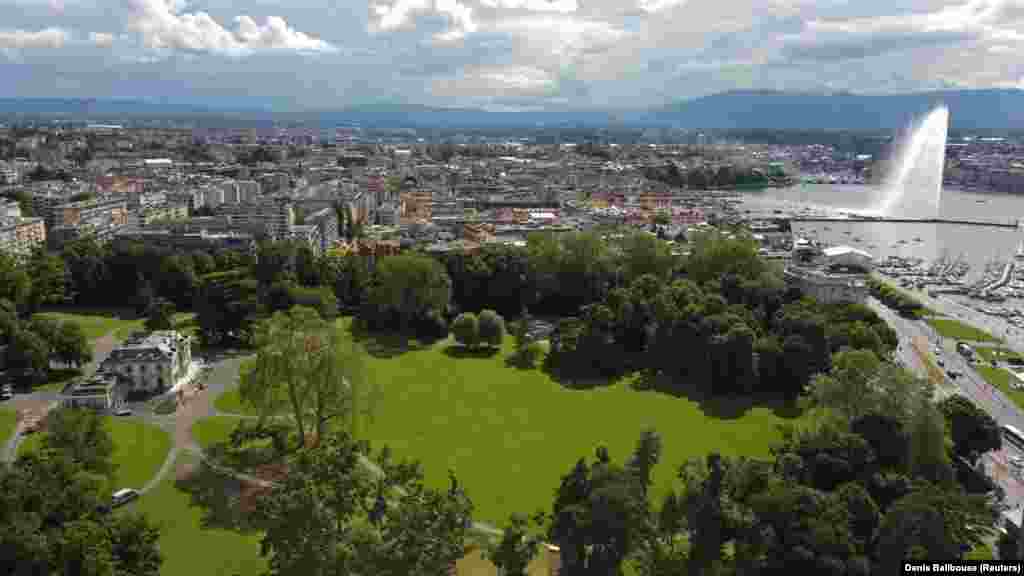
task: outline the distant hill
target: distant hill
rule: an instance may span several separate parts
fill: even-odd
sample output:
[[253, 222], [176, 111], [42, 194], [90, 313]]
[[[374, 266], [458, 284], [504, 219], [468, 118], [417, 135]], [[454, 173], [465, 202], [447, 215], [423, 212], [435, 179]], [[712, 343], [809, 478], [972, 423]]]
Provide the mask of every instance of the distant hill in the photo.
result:
[[925, 112], [941, 102], [950, 108], [952, 129], [1024, 129], [1024, 90], [958, 90], [892, 95], [879, 95], [795, 93], [770, 91], [733, 91], [677, 103], [655, 113], [656, 117], [666, 123], [683, 127], [718, 129], [823, 129], [876, 130], [902, 127], [911, 118]]
[[564, 110], [509, 112], [494, 112], [469, 108], [446, 108], [396, 103], [370, 104], [335, 110], [313, 110], [288, 113], [254, 109], [235, 109], [133, 100], [34, 98], [28, 99], [0, 98], [0, 117], [52, 117], [99, 121], [154, 117], [190, 118], [211, 120], [299, 122], [324, 125], [354, 124], [364, 126], [422, 128], [517, 128], [544, 127], [587, 128], [668, 126], [692, 129], [727, 130], [746, 129], [793, 130], [890, 130], [904, 127], [909, 120], [941, 102], [950, 107], [952, 128], [958, 130], [1024, 130], [1024, 90], [959, 90], [890, 95], [803, 93], [768, 91], [733, 91], [675, 103], [662, 108], [647, 110]]

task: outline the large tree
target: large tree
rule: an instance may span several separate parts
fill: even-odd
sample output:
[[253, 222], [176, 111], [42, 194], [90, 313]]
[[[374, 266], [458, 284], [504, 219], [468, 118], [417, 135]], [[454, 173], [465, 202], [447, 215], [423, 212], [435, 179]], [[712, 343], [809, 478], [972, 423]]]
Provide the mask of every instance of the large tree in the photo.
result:
[[61, 322], [59, 329], [55, 334], [55, 339], [52, 344], [54, 355], [58, 361], [78, 367], [91, 361], [93, 356], [92, 346], [80, 324], [69, 321]]
[[386, 318], [394, 318], [398, 325], [387, 328], [398, 328], [407, 335], [414, 321], [422, 319], [432, 312], [443, 315], [447, 311], [451, 296], [451, 279], [438, 261], [428, 256], [412, 254], [381, 257], [378, 261], [373, 276], [373, 288], [368, 296], [370, 308], [363, 311], [363, 316], [373, 316], [366, 319], [376, 323], [387, 322]]
[[263, 418], [276, 415], [285, 407], [297, 428], [301, 444], [310, 432], [322, 436], [329, 422], [338, 419], [348, 419], [349, 428], [354, 431], [360, 418], [372, 410], [375, 391], [369, 388], [365, 367], [365, 352], [359, 344], [352, 341], [340, 326], [324, 321], [312, 308], [296, 307], [286, 313], [281, 311], [258, 325], [256, 335], [257, 354], [253, 362], [240, 372], [240, 393], [245, 401], [256, 407]]
[[68, 272], [64, 262], [59, 255], [48, 252], [43, 248], [37, 248], [27, 262], [27, 270], [31, 279], [31, 291], [28, 304], [29, 311], [35, 312], [42, 306], [48, 304], [58, 304], [64, 302], [66, 294], [68, 279]]
[[70, 459], [87, 471], [111, 477], [115, 471], [115, 466], [111, 460], [114, 450], [113, 440], [109, 431], [105, 426], [103, 417], [91, 410], [66, 408], [53, 411], [47, 416], [47, 430], [43, 440], [44, 449], [57, 452]]
[[943, 400], [939, 406], [950, 428], [955, 450], [957, 454], [972, 463], [976, 462], [980, 456], [986, 452], [1000, 450], [1002, 446], [1002, 434], [998, 424], [988, 413], [979, 408], [968, 399], [960, 395], [953, 395]]
[[438, 491], [425, 487], [419, 464], [394, 466], [382, 461], [382, 476], [377, 478], [364, 461], [369, 453], [345, 433], [336, 433], [324, 438], [319, 447], [303, 449], [290, 459], [288, 475], [282, 486], [264, 495], [256, 509], [256, 523], [263, 531], [261, 554], [269, 558], [270, 574], [322, 576], [337, 574], [377, 574], [383, 576], [405, 576], [411, 574], [443, 574], [463, 553], [471, 520], [472, 504], [454, 480], [450, 490]]
[[[163, 559], [159, 549], [159, 528], [143, 516], [124, 513], [102, 516], [101, 507], [110, 501], [110, 483], [108, 478], [87, 469], [77, 456], [64, 452], [67, 442], [55, 442], [51, 449], [32, 452], [19, 458], [13, 465], [0, 467], [0, 573], [13, 575], [70, 574], [116, 576], [158, 576]], [[79, 447], [69, 447], [73, 451], [82, 450], [81, 441], [70, 440]], [[106, 469], [110, 465], [93, 463], [94, 468]]]

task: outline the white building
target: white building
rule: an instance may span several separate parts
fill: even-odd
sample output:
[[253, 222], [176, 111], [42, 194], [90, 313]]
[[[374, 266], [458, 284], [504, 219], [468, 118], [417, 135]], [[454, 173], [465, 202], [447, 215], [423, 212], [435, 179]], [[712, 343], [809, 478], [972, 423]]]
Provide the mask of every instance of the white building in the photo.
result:
[[100, 369], [120, 375], [128, 381], [132, 391], [161, 392], [172, 388], [182, 379], [187, 377], [192, 372], [191, 339], [175, 331], [158, 331], [150, 333], [136, 333], [129, 337], [124, 343], [113, 349], [108, 357], [100, 364]]
[[100, 370], [88, 378], [76, 380], [68, 384], [62, 391], [59, 398], [60, 406], [64, 408], [89, 408], [101, 411], [113, 411], [123, 406], [130, 387], [129, 381], [117, 373]]

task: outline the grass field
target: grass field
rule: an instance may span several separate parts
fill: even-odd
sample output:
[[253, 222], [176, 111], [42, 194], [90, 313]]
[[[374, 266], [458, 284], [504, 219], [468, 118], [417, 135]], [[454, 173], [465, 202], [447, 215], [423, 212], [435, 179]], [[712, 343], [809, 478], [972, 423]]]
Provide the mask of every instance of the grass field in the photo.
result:
[[1014, 358], [1019, 358], [1022, 356], [1011, 350], [1000, 347], [988, 347], [981, 346], [974, 348], [977, 355], [987, 362], [990, 362], [994, 360], [1003, 361]]
[[[156, 427], [135, 420], [121, 419], [114, 417], [106, 417], [106, 423], [111, 433], [115, 447], [112, 459], [117, 466], [116, 483], [118, 487], [140, 488], [156, 473], [170, 449], [171, 439], [166, 432]], [[17, 449], [19, 454], [36, 449], [41, 446], [43, 435], [38, 433], [24, 439]]]
[[[143, 512], [162, 528], [160, 546], [165, 560], [160, 573], [164, 576], [212, 576], [231, 575], [254, 576], [263, 572], [267, 567], [266, 563], [259, 555], [259, 534], [242, 534], [232, 530], [203, 526], [204, 513], [202, 508], [192, 505], [192, 498], [188, 493], [178, 489], [175, 484], [176, 477], [173, 471], [155, 488], [132, 505], [131, 509]], [[195, 456], [182, 454], [175, 463], [195, 462]]]
[[927, 321], [941, 336], [958, 340], [980, 342], [1002, 342], [997, 338], [985, 331], [963, 323], [956, 319], [944, 318], [929, 318]]
[[[396, 457], [422, 460], [429, 484], [438, 487], [448, 486], [448, 469], [454, 470], [474, 501], [477, 519], [501, 525], [512, 512], [532, 513], [541, 508], [548, 509], [560, 480], [580, 457], [592, 457], [597, 446], [605, 444], [616, 461], [626, 460], [644, 429], [652, 426], [663, 436], [663, 458], [656, 470], [655, 502], [670, 484], [679, 465], [689, 458], [702, 457], [714, 450], [726, 455], [768, 456], [769, 445], [780, 437], [777, 425], [785, 421], [767, 408], [754, 408], [737, 417], [722, 420], [705, 414], [696, 402], [651, 392], [636, 392], [623, 382], [609, 387], [578, 391], [566, 389], [538, 370], [522, 371], [503, 365], [510, 347], [490, 358], [456, 358], [445, 353], [446, 342], [391, 358], [369, 358], [367, 371], [381, 387], [375, 418], [362, 427], [376, 449], [388, 444]], [[223, 441], [235, 423], [221, 419], [200, 421], [194, 432], [199, 442]]]
[[16, 420], [17, 416], [15, 411], [3, 407], [0, 411], [0, 444], [5, 443], [12, 435], [16, 427], [17, 422]]
[[88, 339], [96, 339], [102, 337], [111, 332], [123, 333], [126, 335], [134, 329], [140, 329], [143, 320], [137, 319], [129, 319], [127, 312], [112, 310], [79, 310], [77, 311], [46, 311], [38, 313], [39, 316], [47, 317], [59, 321], [68, 321], [80, 324]]
[[1009, 387], [1015, 376], [1008, 371], [1002, 368], [995, 368], [990, 366], [978, 365], [973, 367], [988, 383], [998, 388], [1019, 407], [1024, 409], [1024, 390], [1017, 390]]

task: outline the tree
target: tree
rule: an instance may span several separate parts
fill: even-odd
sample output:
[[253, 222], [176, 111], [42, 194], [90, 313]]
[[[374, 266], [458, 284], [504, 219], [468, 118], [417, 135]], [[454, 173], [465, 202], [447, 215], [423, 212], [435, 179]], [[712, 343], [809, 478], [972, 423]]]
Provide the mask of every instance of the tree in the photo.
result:
[[64, 262], [58, 255], [47, 252], [44, 248], [38, 248], [32, 255], [28, 262], [27, 271], [31, 278], [31, 292], [29, 297], [28, 308], [30, 312], [36, 312], [42, 305], [63, 303], [65, 297], [68, 279], [68, 273]]
[[504, 339], [505, 333], [505, 326], [504, 319], [494, 311], [485, 309], [479, 315], [478, 320], [478, 329], [480, 342], [486, 345], [500, 348]]
[[649, 505], [635, 475], [610, 461], [605, 450], [598, 448], [598, 462], [588, 467], [584, 459], [580, 459], [570, 473], [563, 477], [556, 494], [552, 510], [549, 537], [560, 546], [564, 569], [563, 574], [570, 576], [598, 574], [603, 575], [618, 574], [624, 559], [636, 550], [645, 533], [649, 514]]
[[[426, 255], [405, 254], [383, 257], [378, 260], [373, 276], [373, 287], [368, 296], [368, 308], [361, 311], [361, 317], [376, 323], [381, 327], [381, 318], [394, 317], [402, 334], [409, 334], [414, 321], [424, 317], [431, 311], [442, 315], [447, 311], [451, 296], [451, 280], [439, 262]], [[391, 329], [397, 326], [386, 326]]]
[[43, 439], [43, 445], [45, 449], [57, 452], [73, 461], [87, 471], [111, 478], [116, 469], [111, 459], [114, 451], [113, 439], [104, 424], [103, 418], [92, 410], [66, 408], [53, 411], [48, 415], [47, 431]]
[[21, 377], [23, 381], [33, 384], [42, 381], [47, 374], [51, 352], [50, 344], [32, 331], [24, 329], [15, 331], [11, 336], [9, 345], [7, 349], [7, 365], [10, 370]]
[[668, 278], [675, 263], [675, 259], [668, 245], [651, 234], [640, 232], [635, 232], [623, 240], [622, 264], [624, 279], [627, 284], [646, 274], [650, 274], [663, 280]]
[[57, 359], [67, 365], [72, 365], [78, 367], [91, 361], [93, 356], [92, 346], [81, 326], [74, 322], [66, 321], [61, 323], [53, 345], [53, 352]]
[[422, 472], [418, 463], [394, 465], [387, 461], [381, 463], [382, 476], [376, 479], [364, 462], [368, 450], [340, 431], [325, 438], [319, 447], [299, 451], [289, 460], [289, 473], [282, 486], [262, 496], [256, 508], [256, 523], [263, 531], [261, 554], [268, 558], [271, 575], [378, 574], [382, 576], [404, 576], [410, 574], [443, 574], [463, 553], [473, 505], [454, 480], [450, 490], [438, 491], [424, 487]]
[[146, 319], [144, 323], [145, 329], [150, 331], [165, 330], [172, 330], [174, 327], [174, 320], [175, 308], [173, 303], [163, 298], [154, 298], [146, 311]]
[[817, 375], [812, 384], [812, 393], [818, 405], [828, 408], [849, 423], [874, 410], [878, 405], [878, 397], [886, 392], [880, 380], [881, 361], [869, 350], [851, 349], [834, 354], [832, 371], [827, 375]]
[[366, 388], [365, 350], [345, 336], [341, 328], [323, 320], [310, 308], [296, 307], [286, 313], [281, 311], [258, 325], [256, 335], [257, 353], [253, 363], [240, 373], [240, 392], [243, 400], [256, 407], [262, 419], [275, 415], [281, 408], [287, 406], [298, 430], [300, 446], [304, 443], [308, 432], [315, 433], [317, 438], [321, 438], [328, 423], [335, 419], [349, 418], [350, 427], [355, 430], [358, 419], [373, 410], [374, 390]]
[[488, 552], [488, 557], [493, 564], [498, 567], [503, 576], [527, 576], [527, 570], [530, 563], [535, 556], [541, 541], [536, 535], [531, 535], [529, 531], [529, 522], [526, 516], [519, 514], [513, 514], [503, 531], [501, 541]]
[[0, 468], [0, 573], [16, 575], [60, 573], [58, 574], [158, 576], [162, 562], [158, 545], [159, 529], [143, 516], [119, 514], [100, 519], [97, 507], [110, 501], [109, 480], [85, 470], [71, 458], [66, 457], [59, 450], [34, 452], [19, 458], [13, 465]]
[[950, 427], [955, 450], [958, 455], [973, 463], [985, 452], [1001, 450], [1002, 446], [1002, 434], [997, 422], [986, 412], [980, 409], [968, 399], [957, 394], [944, 399], [938, 406], [945, 417], [947, 423]]
[[27, 306], [32, 293], [32, 282], [30, 276], [23, 266], [18, 263], [11, 255], [5, 252], [0, 252], [0, 299], [4, 299], [13, 303], [20, 309]]
[[480, 338], [479, 323], [476, 315], [471, 312], [464, 312], [455, 318], [452, 323], [451, 330], [457, 342], [469, 349], [473, 349], [479, 344]]

